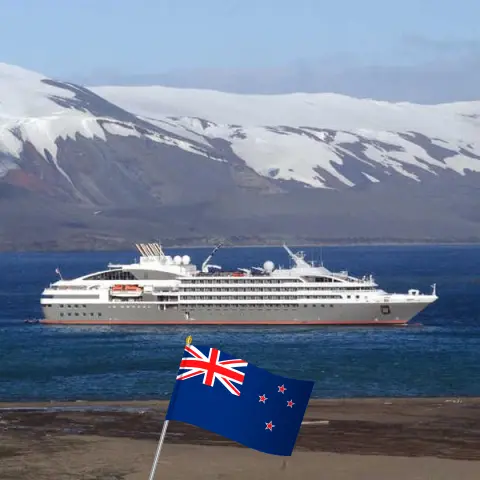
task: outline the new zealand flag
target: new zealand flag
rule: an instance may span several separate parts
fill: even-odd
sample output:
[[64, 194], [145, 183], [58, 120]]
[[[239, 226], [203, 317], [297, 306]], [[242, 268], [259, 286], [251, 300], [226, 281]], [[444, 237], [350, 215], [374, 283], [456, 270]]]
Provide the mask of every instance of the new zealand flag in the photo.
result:
[[313, 387], [314, 382], [298, 380], [276, 375], [212, 347], [197, 347], [187, 344], [165, 419], [185, 422], [219, 434], [246, 446], [263, 452], [278, 455], [291, 456]]

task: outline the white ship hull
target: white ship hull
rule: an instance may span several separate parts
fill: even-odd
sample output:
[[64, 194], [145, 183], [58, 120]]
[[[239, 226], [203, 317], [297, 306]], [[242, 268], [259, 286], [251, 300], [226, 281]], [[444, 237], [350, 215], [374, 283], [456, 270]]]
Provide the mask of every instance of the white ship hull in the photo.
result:
[[390, 294], [378, 288], [372, 277], [355, 278], [345, 272], [333, 273], [323, 267], [315, 267], [285, 247], [297, 266], [289, 269], [275, 269], [272, 262], [265, 262], [263, 269], [210, 273], [206, 265], [211, 256], [206, 260], [199, 272], [187, 256], [171, 258], [165, 255], [158, 244], [139, 249], [143, 255], [138, 263], [127, 265], [109, 265], [109, 270], [70, 280], [61, 279], [44, 290], [41, 301], [44, 319], [40, 322], [49, 324], [144, 325], [403, 325], [437, 299], [435, 287], [431, 295], [420, 294], [419, 290], [410, 290], [405, 294]]

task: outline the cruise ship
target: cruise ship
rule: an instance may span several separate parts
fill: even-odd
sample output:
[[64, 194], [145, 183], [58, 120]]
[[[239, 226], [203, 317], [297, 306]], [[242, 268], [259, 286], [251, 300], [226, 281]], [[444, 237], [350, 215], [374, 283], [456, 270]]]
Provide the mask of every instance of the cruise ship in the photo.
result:
[[50, 324], [147, 325], [403, 325], [437, 299], [435, 284], [430, 294], [424, 294], [414, 288], [405, 293], [389, 293], [379, 288], [371, 275], [360, 278], [343, 271], [335, 273], [320, 265], [307, 261], [303, 252], [292, 252], [288, 246], [282, 245], [292, 261], [289, 268], [278, 268], [268, 259], [261, 267], [239, 268], [234, 271], [224, 271], [221, 266], [209, 263], [220, 246], [216, 246], [198, 270], [188, 255], [167, 256], [159, 243], [136, 244], [140, 257], [132, 264], [109, 264], [106, 270], [71, 279], [64, 279], [58, 269], [59, 280], [49, 285], [42, 293], [41, 302], [43, 313], [42, 323]]

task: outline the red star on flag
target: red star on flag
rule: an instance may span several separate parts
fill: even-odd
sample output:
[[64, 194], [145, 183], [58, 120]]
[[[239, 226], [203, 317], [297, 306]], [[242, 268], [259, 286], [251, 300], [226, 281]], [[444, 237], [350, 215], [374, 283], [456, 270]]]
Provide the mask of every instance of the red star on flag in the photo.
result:
[[294, 400], [289, 400], [291, 401], [287, 401], [287, 407], [289, 407], [293, 408], [293, 405], [296, 404], [292, 401]]
[[265, 394], [261, 395], [259, 397], [259, 402], [263, 402], [265, 405], [266, 400], [268, 399]]
[[279, 386], [278, 387], [278, 392], [284, 394], [285, 391], [287, 390], [285, 386], [283, 385]]
[[275, 426], [274, 424], [273, 426], [273, 421], [269, 421], [271, 422], [265, 422], [266, 426], [265, 430], [269, 429], [267, 430], [273, 431], [273, 429]]

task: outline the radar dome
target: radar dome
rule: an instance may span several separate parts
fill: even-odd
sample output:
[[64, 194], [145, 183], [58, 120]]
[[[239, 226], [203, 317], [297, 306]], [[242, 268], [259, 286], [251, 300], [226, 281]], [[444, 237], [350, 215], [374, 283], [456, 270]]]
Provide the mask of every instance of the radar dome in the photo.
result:
[[186, 255], [185, 254], [182, 258], [182, 262], [184, 265], [188, 265], [189, 264], [191, 260], [190, 256]]
[[274, 270], [275, 266], [273, 262], [269, 260], [267, 260], [263, 265], [264, 270], [268, 272], [272, 272]]
[[173, 260], [176, 265], [180, 265], [182, 262], [182, 257], [178, 255], [176, 255]]

